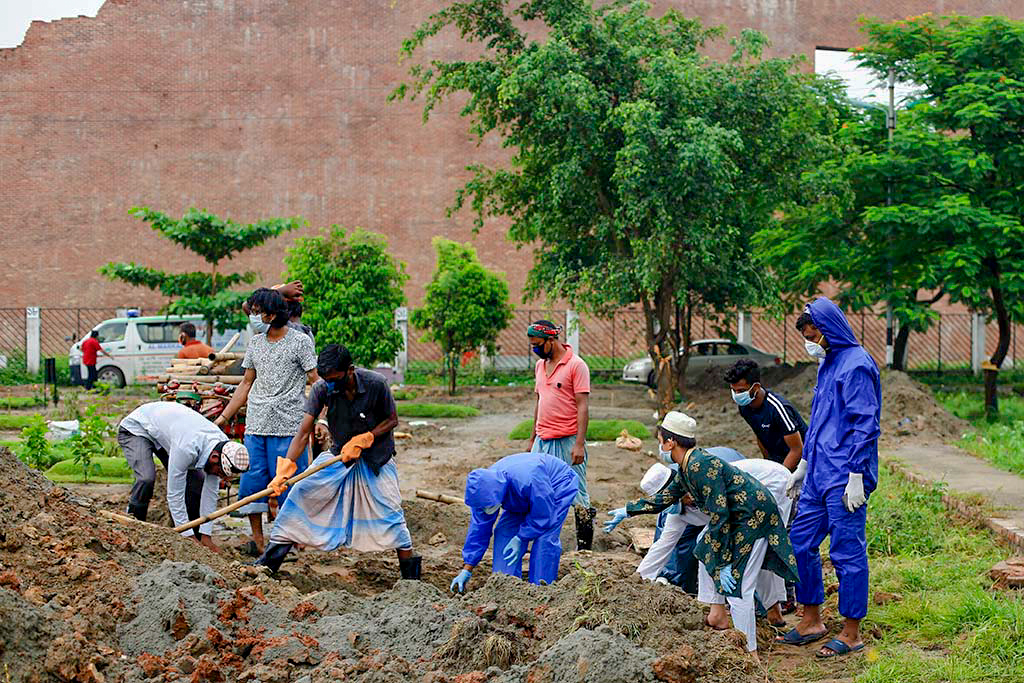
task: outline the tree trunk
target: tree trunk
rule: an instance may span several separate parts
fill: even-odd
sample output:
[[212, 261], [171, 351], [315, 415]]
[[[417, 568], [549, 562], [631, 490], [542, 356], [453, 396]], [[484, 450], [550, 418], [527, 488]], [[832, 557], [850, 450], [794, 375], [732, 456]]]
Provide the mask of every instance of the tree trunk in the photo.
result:
[[997, 389], [998, 371], [1004, 361], [1009, 349], [1011, 338], [1011, 327], [1009, 314], [999, 282], [999, 273], [998, 264], [992, 262], [990, 269], [995, 277], [995, 283], [991, 288], [993, 307], [996, 314], [998, 330], [998, 339], [995, 351], [990, 360], [989, 367], [984, 367], [983, 372], [985, 392], [985, 406], [986, 416], [991, 420], [998, 416], [998, 398]]
[[454, 397], [456, 389], [457, 356], [457, 353], [454, 352], [449, 355], [449, 395]]
[[[211, 288], [211, 301], [213, 300], [217, 292], [217, 265], [215, 262], [212, 267]], [[206, 343], [207, 345], [212, 347], [212, 342], [214, 322], [213, 317], [207, 318]]]
[[900, 325], [899, 330], [895, 338], [894, 343], [893, 370], [905, 371], [908, 340], [911, 329], [909, 325]]
[[692, 339], [692, 320], [693, 306], [692, 299], [689, 295], [684, 306], [676, 305], [675, 345], [677, 349], [675, 371], [675, 385], [681, 395], [685, 397], [686, 381], [686, 372], [690, 356], [690, 346]]
[[645, 317], [645, 323], [648, 351], [652, 361], [657, 384], [657, 400], [659, 415], [663, 418], [675, 405], [675, 380], [673, 368], [676, 364], [676, 354], [672, 341], [670, 331], [672, 304], [671, 290], [664, 283], [655, 295], [653, 302], [648, 300], [642, 301]]

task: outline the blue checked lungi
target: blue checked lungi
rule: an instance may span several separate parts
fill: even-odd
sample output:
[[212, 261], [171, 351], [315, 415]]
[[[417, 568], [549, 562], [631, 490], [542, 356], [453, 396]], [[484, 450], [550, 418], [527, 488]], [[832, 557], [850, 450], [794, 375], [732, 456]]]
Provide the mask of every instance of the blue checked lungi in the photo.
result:
[[571, 452], [576, 440], [576, 434], [565, 437], [550, 439], [535, 438], [531, 451], [535, 453], [542, 453], [559, 458], [571, 467], [576, 474], [579, 481], [579, 491], [572, 505], [586, 509], [591, 507], [586, 475], [587, 471], [588, 454], [584, 445], [584, 458], [581, 464], [573, 465]]
[[[340, 462], [316, 473], [297, 483], [291, 490], [275, 521], [270, 537], [271, 543], [296, 543], [323, 551], [344, 547], [362, 551], [375, 551], [412, 548], [412, 542], [401, 505], [401, 497], [396, 467], [390, 459], [377, 476], [361, 458], [349, 467]], [[315, 458], [312, 467], [335, 456], [328, 451]]]

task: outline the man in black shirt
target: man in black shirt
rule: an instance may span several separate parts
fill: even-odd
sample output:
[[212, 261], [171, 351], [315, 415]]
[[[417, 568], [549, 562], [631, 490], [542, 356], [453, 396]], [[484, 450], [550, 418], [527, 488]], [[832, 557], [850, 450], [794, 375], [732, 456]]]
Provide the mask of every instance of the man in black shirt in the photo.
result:
[[305, 408], [304, 418], [270, 487], [284, 491], [284, 482], [294, 470], [287, 461], [296, 459], [302, 452], [318, 416], [326, 409], [326, 420], [333, 442], [331, 452], [321, 454], [310, 467], [341, 454], [342, 461], [317, 472], [296, 484], [279, 512], [266, 550], [257, 562], [276, 571], [291, 548], [296, 543], [326, 551], [342, 546], [362, 551], [397, 550], [402, 579], [420, 579], [420, 557], [413, 556], [411, 537], [404, 518], [396, 469], [393, 460], [395, 449], [393, 430], [398, 423], [394, 399], [384, 377], [376, 372], [354, 367], [348, 349], [331, 343], [318, 355], [317, 368], [321, 380], [312, 386]]
[[807, 430], [805, 421], [785, 397], [770, 391], [761, 384], [760, 369], [755, 361], [743, 359], [736, 362], [725, 374], [725, 380], [730, 386], [733, 398], [739, 408], [739, 412], [754, 432], [759, 449], [765, 458], [782, 464], [792, 471], [796, 468], [802, 458], [803, 438]]

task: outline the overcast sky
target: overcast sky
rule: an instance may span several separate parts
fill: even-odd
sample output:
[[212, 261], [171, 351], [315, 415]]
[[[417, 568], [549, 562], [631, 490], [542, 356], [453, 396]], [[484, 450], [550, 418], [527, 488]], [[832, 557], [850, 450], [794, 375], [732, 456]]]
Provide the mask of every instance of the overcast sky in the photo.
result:
[[22, 42], [29, 25], [33, 19], [50, 20], [81, 15], [95, 16], [104, 0], [0, 0], [0, 48], [15, 47]]

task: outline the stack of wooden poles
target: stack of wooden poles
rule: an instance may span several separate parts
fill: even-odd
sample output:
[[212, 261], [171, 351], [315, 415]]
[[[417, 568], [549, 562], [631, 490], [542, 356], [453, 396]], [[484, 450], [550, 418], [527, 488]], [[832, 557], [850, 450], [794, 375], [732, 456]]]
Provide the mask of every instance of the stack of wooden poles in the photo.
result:
[[[164, 374], [156, 376], [156, 387], [163, 400], [173, 401], [177, 399], [179, 390], [198, 393], [202, 402], [200, 411], [204, 414], [218, 415], [223, 407], [230, 400], [235, 389], [242, 382], [243, 374], [226, 374], [244, 357], [244, 353], [230, 351], [240, 337], [237, 333], [220, 350], [210, 354], [208, 358], [200, 358], [188, 359], [174, 358]], [[244, 405], [239, 415], [241, 419], [244, 415]]]

